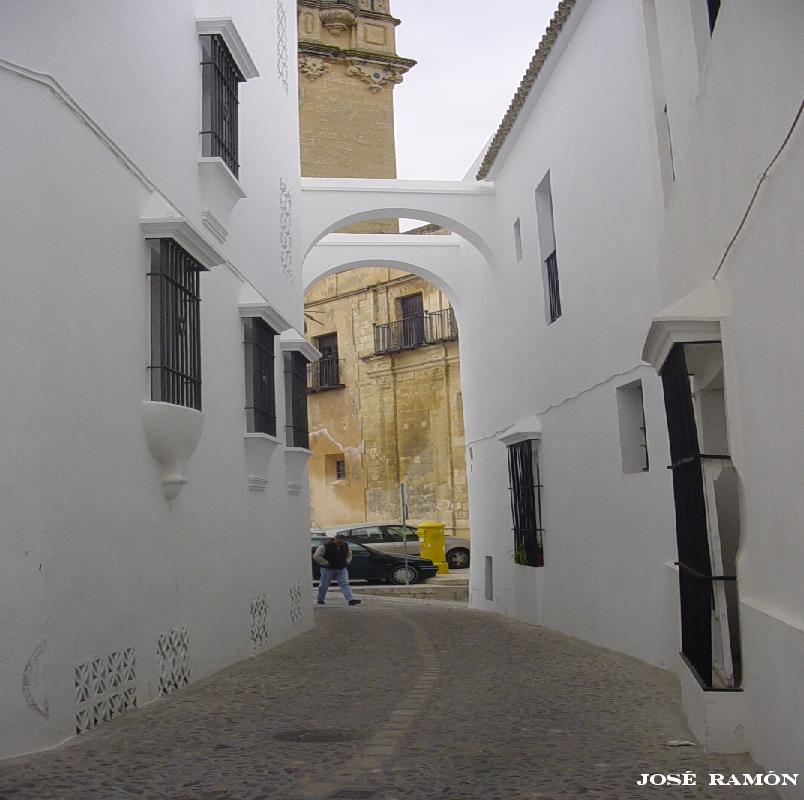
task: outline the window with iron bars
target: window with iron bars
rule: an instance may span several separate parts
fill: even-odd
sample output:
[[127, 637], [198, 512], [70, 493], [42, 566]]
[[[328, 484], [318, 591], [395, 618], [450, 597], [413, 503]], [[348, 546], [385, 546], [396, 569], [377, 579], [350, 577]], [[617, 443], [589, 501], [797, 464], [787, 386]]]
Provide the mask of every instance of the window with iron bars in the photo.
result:
[[541, 506], [542, 487], [537, 448], [533, 446], [533, 440], [527, 440], [507, 446], [514, 539], [514, 559], [516, 563], [527, 566], [539, 567], [544, 566], [543, 537]]
[[288, 447], [296, 447], [309, 448], [309, 440], [307, 406], [307, 361], [301, 353], [291, 351], [285, 353], [284, 364], [286, 407], [286, 442]]
[[171, 238], [149, 240], [150, 254], [151, 334], [151, 362], [150, 367], [151, 399], [201, 410], [200, 304], [199, 275], [205, 268]]
[[245, 80], [230, 53], [222, 37], [218, 34], [200, 35], [202, 50], [202, 125], [201, 136], [203, 157], [221, 157], [233, 174], [237, 177], [239, 171], [238, 152], [238, 84]]
[[274, 369], [274, 343], [275, 331], [261, 319], [257, 318], [244, 318], [244, 342], [245, 360], [247, 431], [276, 435], [276, 411]]

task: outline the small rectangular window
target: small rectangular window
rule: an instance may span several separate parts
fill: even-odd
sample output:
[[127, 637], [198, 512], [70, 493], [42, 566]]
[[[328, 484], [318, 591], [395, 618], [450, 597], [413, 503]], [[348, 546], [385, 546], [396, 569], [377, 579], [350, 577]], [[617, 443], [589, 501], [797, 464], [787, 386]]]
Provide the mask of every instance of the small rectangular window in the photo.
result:
[[548, 172], [542, 180], [535, 194], [540, 250], [542, 257], [542, 271], [546, 320], [548, 324], [552, 324], [561, 316], [562, 312], [559, 283], [557, 252], [555, 237], [553, 202], [550, 172]]
[[148, 239], [150, 250], [151, 340], [151, 363], [150, 368], [151, 400], [189, 407], [201, 411], [200, 299], [200, 274], [205, 268], [171, 238]]
[[248, 318], [243, 320], [245, 361], [247, 429], [250, 432], [259, 432], [276, 436], [276, 412], [274, 370], [274, 338], [277, 334], [260, 318]]
[[346, 480], [346, 465], [344, 459], [338, 459], [336, 462], [336, 480]]
[[514, 235], [514, 239], [516, 258], [516, 262], [521, 262], [523, 254], [521, 232], [521, 222], [520, 218], [517, 218], [513, 225]]
[[642, 382], [640, 380], [617, 388], [616, 392], [618, 412], [621, 455], [623, 473], [630, 474], [649, 471], [648, 448], [647, 444]]
[[238, 155], [238, 84], [245, 80], [230, 53], [221, 34], [200, 35], [202, 50], [202, 126], [201, 135], [203, 156], [222, 158], [233, 174], [237, 177], [239, 168]]
[[288, 447], [309, 448], [309, 440], [307, 406], [307, 362], [304, 356], [298, 352], [290, 351], [285, 353], [284, 364], [286, 408], [286, 442]]
[[542, 486], [538, 455], [538, 445], [532, 440], [526, 440], [508, 446], [508, 461], [514, 540], [514, 559], [517, 564], [538, 567], [544, 566], [543, 533], [541, 507]]

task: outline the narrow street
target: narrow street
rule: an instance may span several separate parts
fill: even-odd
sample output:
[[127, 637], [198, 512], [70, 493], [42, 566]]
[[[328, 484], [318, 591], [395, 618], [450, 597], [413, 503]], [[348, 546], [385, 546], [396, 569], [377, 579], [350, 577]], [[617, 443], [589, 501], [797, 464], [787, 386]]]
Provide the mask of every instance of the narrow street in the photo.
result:
[[[569, 800], [573, 798], [773, 798], [776, 792], [766, 787], [708, 787], [708, 773], [761, 773], [745, 756], [706, 755], [699, 747], [668, 744], [691, 739], [680, 709], [677, 684], [671, 675], [630, 658], [552, 632], [467, 608], [464, 604], [363, 597], [363, 605], [350, 609], [334, 589], [325, 607], [315, 608], [316, 630], [192, 685], [164, 700], [128, 714], [53, 751], [0, 763], [1, 800], [113, 800], [132, 798], [180, 800], [322, 800], [326, 798], [485, 800]], [[699, 786], [636, 786], [641, 774], [686, 771], [697, 772]]]

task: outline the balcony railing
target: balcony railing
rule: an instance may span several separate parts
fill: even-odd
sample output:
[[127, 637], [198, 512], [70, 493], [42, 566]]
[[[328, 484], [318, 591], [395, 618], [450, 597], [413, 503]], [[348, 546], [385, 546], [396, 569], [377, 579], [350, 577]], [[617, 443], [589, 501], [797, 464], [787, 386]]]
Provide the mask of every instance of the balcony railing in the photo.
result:
[[374, 326], [375, 354], [389, 353], [457, 339], [458, 332], [453, 309], [448, 308], [435, 312], [426, 312], [422, 315], [407, 317], [397, 321]]
[[323, 357], [317, 362], [308, 364], [307, 369], [307, 389], [308, 393], [331, 389], [341, 388], [345, 385], [341, 382], [341, 376], [343, 359], [339, 359], [327, 357]]

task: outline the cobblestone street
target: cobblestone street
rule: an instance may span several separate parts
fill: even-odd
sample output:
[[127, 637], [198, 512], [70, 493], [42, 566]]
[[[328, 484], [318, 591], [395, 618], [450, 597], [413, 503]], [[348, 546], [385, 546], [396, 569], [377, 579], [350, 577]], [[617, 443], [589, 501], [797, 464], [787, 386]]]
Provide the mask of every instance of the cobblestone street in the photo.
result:
[[668, 742], [691, 738], [681, 715], [676, 681], [668, 674], [630, 658], [558, 634], [451, 603], [364, 597], [362, 606], [348, 609], [333, 589], [324, 608], [316, 608], [316, 630], [192, 685], [164, 700], [138, 710], [47, 753], [0, 763], [1, 800], [115, 800], [132, 797], [171, 800], [302, 800], [347, 799], [542, 800], [580, 798], [750, 798], [760, 800], [778, 796], [770, 789], [758, 787], [637, 787], [640, 774], [693, 771], [704, 785], [709, 773], [761, 772], [743, 756], [706, 755], [698, 746], [670, 746]]

